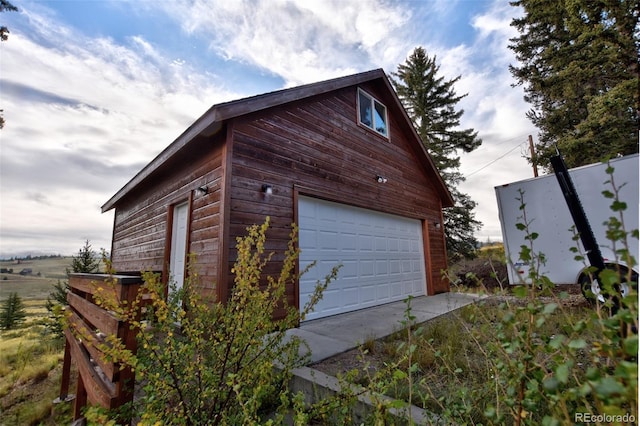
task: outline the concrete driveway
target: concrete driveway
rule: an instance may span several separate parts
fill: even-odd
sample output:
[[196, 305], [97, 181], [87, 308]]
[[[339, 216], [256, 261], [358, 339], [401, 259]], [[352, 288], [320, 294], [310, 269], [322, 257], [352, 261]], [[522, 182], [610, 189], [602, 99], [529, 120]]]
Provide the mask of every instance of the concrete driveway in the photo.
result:
[[[304, 322], [297, 328], [288, 331], [289, 335], [295, 335], [306, 341], [311, 351], [311, 364], [352, 349], [369, 340], [375, 340], [388, 336], [401, 329], [407, 306], [404, 300], [375, 307], [319, 319]], [[424, 322], [479, 300], [479, 296], [471, 294], [455, 293], [444, 293], [432, 296], [424, 296], [413, 298], [411, 302], [411, 313], [415, 318], [416, 323]]]

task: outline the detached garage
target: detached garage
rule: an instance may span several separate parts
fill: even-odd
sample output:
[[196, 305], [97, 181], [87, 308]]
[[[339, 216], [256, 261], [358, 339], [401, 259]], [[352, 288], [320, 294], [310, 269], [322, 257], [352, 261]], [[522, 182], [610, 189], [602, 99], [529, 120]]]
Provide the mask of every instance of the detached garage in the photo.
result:
[[[115, 211], [111, 261], [118, 272], [149, 270], [162, 271], [165, 280], [174, 279], [180, 286], [185, 278], [186, 254], [195, 253], [203, 292], [219, 300], [226, 300], [233, 284], [231, 268], [235, 260], [235, 243], [249, 225], [263, 223], [267, 215], [272, 219], [267, 236], [270, 250], [280, 253], [285, 251], [292, 222], [299, 224], [300, 269], [315, 260], [318, 266], [287, 289], [287, 303], [302, 308], [317, 282], [334, 266], [342, 264], [338, 279], [330, 285], [309, 320], [400, 300], [410, 296], [429, 295], [449, 291], [449, 283], [441, 277], [441, 271], [447, 267], [441, 208], [453, 205], [452, 198], [382, 69], [274, 92], [213, 106], [119, 191], [101, 209]], [[267, 272], [277, 274], [279, 256]]]

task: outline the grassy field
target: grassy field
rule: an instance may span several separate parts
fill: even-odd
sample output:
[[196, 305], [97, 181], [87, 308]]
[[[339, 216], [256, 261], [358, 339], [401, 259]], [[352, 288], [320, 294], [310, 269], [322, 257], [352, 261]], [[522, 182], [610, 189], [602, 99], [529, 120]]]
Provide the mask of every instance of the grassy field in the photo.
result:
[[[26, 261], [22, 261], [19, 264], [12, 261], [0, 261], [0, 268], [7, 269], [13, 269], [13, 273], [4, 273], [0, 274], [0, 300], [6, 299], [11, 292], [17, 292], [20, 297], [25, 301], [30, 300], [40, 300], [44, 302], [51, 291], [53, 286], [57, 281], [66, 279], [66, 268], [70, 268], [71, 262], [71, 257], [59, 257], [61, 258], [38, 259]], [[32, 275], [20, 275], [19, 272], [25, 268], [29, 268], [33, 271]]]
[[[66, 268], [70, 267], [71, 258], [36, 259], [19, 263], [4, 261], [0, 262], [0, 268], [13, 269], [13, 273], [0, 273], [0, 301], [5, 300], [11, 292], [17, 292], [24, 303], [27, 315], [25, 323], [15, 330], [0, 331], [0, 425], [45, 424], [43, 425], [70, 424], [71, 403], [55, 405], [51, 404], [59, 392], [62, 359], [64, 351], [64, 340], [51, 335], [43, 324], [48, 315], [45, 305], [47, 297], [58, 280], [66, 279]], [[34, 274], [22, 276], [18, 273], [25, 268], [31, 268]]]

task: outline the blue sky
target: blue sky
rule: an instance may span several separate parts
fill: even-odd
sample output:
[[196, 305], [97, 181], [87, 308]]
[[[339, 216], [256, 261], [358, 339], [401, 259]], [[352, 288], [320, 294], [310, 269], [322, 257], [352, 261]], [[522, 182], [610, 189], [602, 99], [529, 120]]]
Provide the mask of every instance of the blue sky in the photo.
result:
[[533, 173], [523, 158], [529, 134], [537, 134], [524, 115], [529, 108], [522, 98], [522, 89], [514, 86], [507, 66], [515, 61], [506, 44], [515, 33], [508, 23], [522, 12], [504, 0], [426, 0], [422, 1], [350, 0], [260, 0], [214, 1], [210, 0], [108, 1], [15, 1], [20, 12], [0, 13], [0, 23], [10, 28], [9, 40], [0, 44], [0, 105], [7, 123], [0, 133], [0, 257], [29, 253], [73, 253], [89, 238], [95, 248], [110, 248], [113, 213], [100, 214], [101, 205], [213, 104], [280, 89], [377, 68], [393, 73], [417, 45], [425, 48], [429, 55], [436, 55], [443, 76], [449, 79], [462, 75], [455, 87], [458, 94], [468, 93], [459, 106], [465, 110], [461, 126], [475, 128], [484, 142], [476, 152], [462, 155], [462, 172], [469, 177], [460, 188], [478, 202], [477, 218], [485, 224], [478, 234], [479, 240], [501, 239], [493, 186], [529, 177]]

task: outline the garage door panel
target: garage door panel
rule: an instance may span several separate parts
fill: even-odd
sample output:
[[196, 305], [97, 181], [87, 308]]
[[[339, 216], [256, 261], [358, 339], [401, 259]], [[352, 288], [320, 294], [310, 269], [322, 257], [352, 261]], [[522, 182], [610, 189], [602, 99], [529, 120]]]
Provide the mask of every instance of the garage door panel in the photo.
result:
[[389, 286], [390, 285], [386, 284], [385, 285], [381, 285], [377, 287], [376, 292], [377, 301], [383, 301], [381, 302], [391, 301], [390, 298]]
[[[368, 235], [363, 235], [361, 234], [357, 236], [358, 248], [361, 251], [373, 251], [374, 249], [374, 238]], [[362, 229], [361, 232], [363, 232]]]
[[344, 279], [348, 279], [352, 278], [354, 279], [358, 278], [358, 262], [355, 260], [342, 260], [342, 266], [340, 270], [340, 276]]
[[329, 231], [323, 230], [319, 232], [318, 247], [323, 250], [336, 250], [338, 233], [334, 231]]
[[395, 299], [396, 299], [402, 296], [406, 290], [406, 287], [405, 287], [403, 282], [395, 281], [391, 281], [389, 286], [390, 296], [391, 297]]
[[423, 263], [416, 260], [414, 260], [412, 264], [413, 265], [412, 272], [419, 272], [423, 270]]
[[300, 246], [301, 250], [300, 263], [301, 267], [317, 259], [319, 264], [300, 280], [300, 305], [304, 306], [312, 292], [318, 279], [322, 280], [338, 263], [343, 265], [336, 281], [330, 284], [323, 299], [307, 319], [312, 319], [404, 299], [409, 295], [422, 295], [426, 293], [421, 221], [415, 220], [306, 197], [299, 197], [299, 208]]
[[340, 300], [340, 292], [333, 290], [328, 290], [324, 295], [322, 300], [324, 309], [328, 312], [333, 310], [337, 310], [341, 305]]
[[344, 252], [344, 251], [351, 252], [357, 252], [358, 248], [358, 235], [354, 233], [344, 232], [342, 233], [343, 237], [339, 241], [339, 249]]
[[389, 261], [389, 270], [390, 274], [401, 274], [400, 260], [396, 259], [394, 259]]
[[359, 262], [359, 264], [360, 276], [364, 278], [373, 277], [375, 276], [375, 262], [373, 261], [366, 261], [364, 260]]
[[300, 249], [308, 250], [313, 249], [317, 247], [317, 243], [316, 238], [317, 232], [313, 230], [303, 229], [299, 229], [299, 245]]
[[352, 286], [351, 288], [347, 288], [342, 291], [340, 296], [344, 298], [342, 302], [344, 306], [349, 307], [353, 307], [357, 306], [360, 302], [359, 297], [359, 290], [357, 286]]
[[376, 261], [376, 276], [379, 276], [388, 274], [388, 263], [385, 259], [381, 261]]

